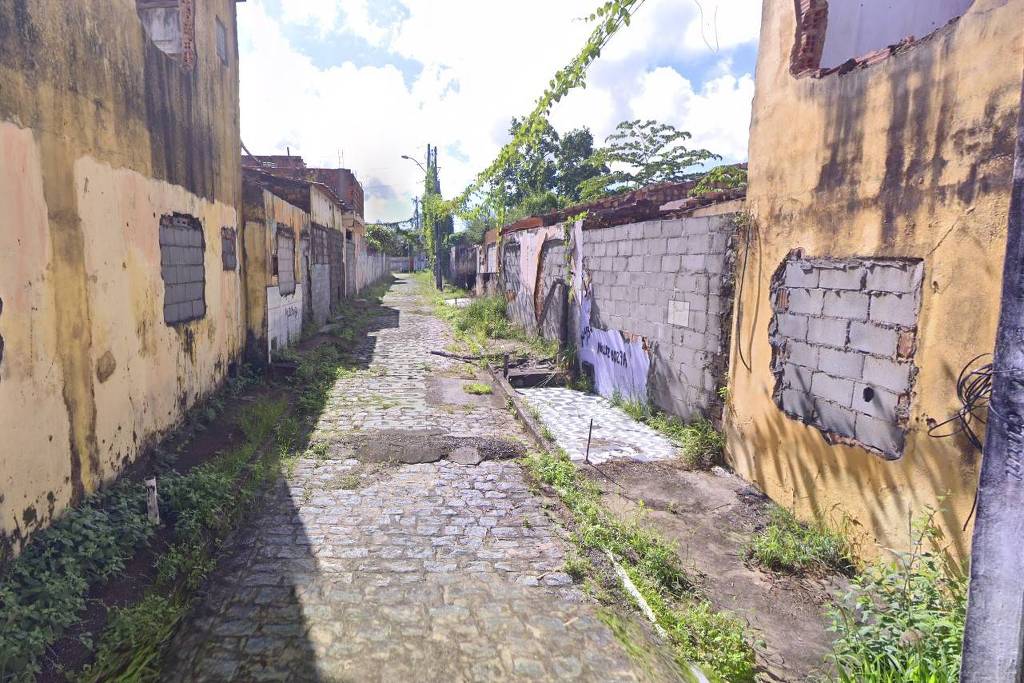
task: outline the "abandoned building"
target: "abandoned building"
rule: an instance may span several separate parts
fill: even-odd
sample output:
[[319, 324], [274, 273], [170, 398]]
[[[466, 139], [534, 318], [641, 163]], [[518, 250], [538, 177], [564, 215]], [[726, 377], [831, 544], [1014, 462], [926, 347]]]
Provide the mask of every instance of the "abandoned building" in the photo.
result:
[[0, 137], [4, 162], [0, 167], [0, 252], [19, 255], [0, 271], [3, 349], [0, 365], [0, 428], [6, 436], [0, 450], [0, 529], [5, 546], [18, 546], [27, 535], [128, 466], [155, 436], [175, 423], [198, 398], [217, 386], [240, 355], [245, 333], [239, 268], [226, 268], [225, 247], [238, 229], [241, 185], [235, 0], [212, 0], [179, 4], [144, 0], [134, 3], [0, 2]]
[[[362, 191], [350, 170], [326, 170], [316, 182], [296, 182], [299, 207], [288, 203], [275, 181], [258, 199], [259, 213], [243, 217], [236, 0], [143, 0], [108, 3], [0, 2], [0, 248], [4, 254], [17, 254], [0, 273], [0, 427], [7, 437], [0, 449], [0, 557], [18, 551], [30, 534], [119, 474], [237, 366], [247, 345], [268, 350], [295, 337], [305, 319], [320, 325], [341, 297], [354, 295], [386, 273], [386, 260], [369, 252], [363, 239]], [[269, 214], [277, 222], [272, 229], [260, 221]]]
[[[956, 427], [936, 428], [959, 410], [957, 379], [972, 360], [993, 350], [1022, 74], [1017, 56], [1024, 33], [1020, 0], [913, 2], [883, 12], [858, 2], [765, 2], [751, 131], [748, 188], [689, 198], [690, 185], [654, 188], [515, 222], [479, 249], [482, 254], [497, 243], [501, 293], [508, 299], [510, 316], [529, 330], [576, 347], [581, 365], [601, 395], [640, 399], [686, 420], [703, 415], [720, 421], [727, 435], [727, 462], [737, 473], [807, 520], [816, 515], [850, 519], [862, 535], [887, 547], [906, 546], [908, 516], [930, 506], [943, 509], [939, 525], [965, 557], [980, 454]], [[491, 272], [480, 255], [477, 290], [486, 291]], [[587, 219], [568, 226], [562, 221], [585, 210]]]
[[332, 187], [314, 180], [306, 180], [247, 167], [243, 171], [244, 224], [243, 235], [247, 261], [245, 276], [247, 315], [247, 361], [265, 366], [273, 352], [291, 345], [302, 336], [304, 324], [322, 328], [343, 298], [355, 296], [390, 271], [388, 256], [373, 251], [366, 242], [363, 222], [354, 207], [342, 200]]
[[765, 2], [750, 136], [747, 205], [751, 226], [741, 238], [726, 424], [730, 465], [776, 500], [806, 517], [814, 513], [848, 515], [888, 548], [906, 546], [908, 516], [929, 506], [942, 509], [941, 526], [963, 556], [971, 538], [964, 530], [972, 509], [980, 457], [963, 434], [938, 438], [956, 430], [956, 425], [933, 430], [963, 407], [957, 398], [958, 375], [979, 355], [992, 353], [997, 323], [1021, 81], [1024, 3], [1019, 0], [914, 1], [872, 10], [860, 2], [801, 0], [795, 13], [791, 3]]

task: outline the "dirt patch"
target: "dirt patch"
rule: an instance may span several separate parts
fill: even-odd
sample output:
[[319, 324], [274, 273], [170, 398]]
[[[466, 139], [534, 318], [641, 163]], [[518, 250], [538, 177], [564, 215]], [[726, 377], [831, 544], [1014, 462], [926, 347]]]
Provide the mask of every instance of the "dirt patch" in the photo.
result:
[[755, 533], [766, 525], [770, 501], [736, 477], [686, 470], [673, 463], [642, 463], [618, 461], [599, 466], [600, 475], [588, 466], [581, 469], [600, 487], [606, 506], [621, 517], [632, 517], [640, 508], [641, 500], [646, 513], [646, 524], [677, 544], [683, 563], [695, 572], [697, 581], [717, 608], [728, 610], [746, 621], [755, 642], [761, 681], [804, 681], [826, 671], [822, 659], [830, 651], [831, 641], [824, 612], [829, 601], [845, 592], [846, 584], [842, 577], [806, 578], [777, 575], [760, 570], [746, 561], [748, 547]]
[[351, 436], [332, 444], [330, 454], [338, 459], [353, 458], [365, 463], [397, 463], [410, 464], [431, 463], [446, 459], [463, 464], [476, 464], [488, 460], [513, 459], [525, 456], [526, 450], [522, 444], [502, 439], [448, 436], [444, 430], [387, 430]]

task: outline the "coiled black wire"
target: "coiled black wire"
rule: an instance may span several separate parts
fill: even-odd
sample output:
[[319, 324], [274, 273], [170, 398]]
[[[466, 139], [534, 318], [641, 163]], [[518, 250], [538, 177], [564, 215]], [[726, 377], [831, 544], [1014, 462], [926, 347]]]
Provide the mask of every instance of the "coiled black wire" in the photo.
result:
[[[979, 453], [983, 452], [983, 441], [975, 430], [978, 424], [985, 425], [992, 391], [993, 369], [992, 363], [987, 363], [975, 369], [971, 368], [980, 360], [992, 354], [986, 353], [973, 358], [961, 371], [956, 386], [957, 397], [962, 407], [948, 419], [931, 427], [928, 431], [928, 435], [935, 438], [946, 438], [963, 434], [971, 444]], [[974, 513], [977, 503], [977, 491], [971, 510], [962, 527], [965, 531]], [[952, 424], [957, 426], [946, 433], [938, 433], [942, 428]]]
[[[974, 358], [962, 369], [958, 378], [956, 388], [957, 397], [962, 407], [948, 419], [931, 427], [928, 431], [929, 436], [937, 438], [948, 438], [962, 433], [980, 453], [983, 449], [983, 441], [974, 429], [976, 425], [986, 423], [987, 411], [992, 389], [993, 366], [990, 362], [975, 369], [971, 369], [978, 361], [992, 354], [985, 353]], [[954, 429], [946, 433], [937, 433], [940, 429], [954, 423], [958, 423]]]

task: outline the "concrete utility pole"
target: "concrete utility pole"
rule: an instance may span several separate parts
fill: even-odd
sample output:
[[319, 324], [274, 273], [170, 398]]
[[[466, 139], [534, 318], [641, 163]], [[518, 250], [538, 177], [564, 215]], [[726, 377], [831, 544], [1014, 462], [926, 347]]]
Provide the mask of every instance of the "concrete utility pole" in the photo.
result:
[[968, 609], [960, 679], [963, 683], [1022, 682], [1022, 651], [1024, 647], [1024, 94], [1022, 90], [1003, 279], [1001, 309], [993, 363], [993, 381], [983, 459], [979, 483], [977, 516], [973, 537]]

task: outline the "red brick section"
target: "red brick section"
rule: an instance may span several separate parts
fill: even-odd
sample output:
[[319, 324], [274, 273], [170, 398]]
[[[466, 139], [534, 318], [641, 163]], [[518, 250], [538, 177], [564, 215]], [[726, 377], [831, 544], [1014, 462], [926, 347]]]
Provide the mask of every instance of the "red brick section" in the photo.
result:
[[897, 344], [897, 356], [901, 359], [910, 359], [914, 357], [916, 350], [916, 334], [915, 330], [902, 330], [899, 334]]
[[797, 33], [791, 60], [791, 73], [797, 76], [807, 75], [819, 70], [826, 33], [828, 14], [828, 0], [800, 0], [797, 4]]
[[[586, 212], [583, 229], [601, 228], [661, 218], [674, 218], [686, 215], [694, 209], [724, 201], [743, 198], [746, 193], [746, 187], [715, 190], [696, 196], [689, 195], [698, 181], [686, 181], [655, 185], [589, 202], [576, 205], [551, 213], [527, 217], [503, 227], [500, 231], [502, 235], [519, 231], [554, 225], [564, 221], [568, 218]], [[746, 169], [747, 165], [743, 163], [736, 166]]]

